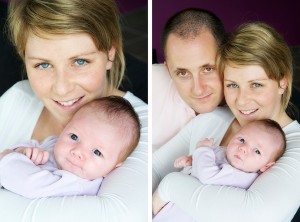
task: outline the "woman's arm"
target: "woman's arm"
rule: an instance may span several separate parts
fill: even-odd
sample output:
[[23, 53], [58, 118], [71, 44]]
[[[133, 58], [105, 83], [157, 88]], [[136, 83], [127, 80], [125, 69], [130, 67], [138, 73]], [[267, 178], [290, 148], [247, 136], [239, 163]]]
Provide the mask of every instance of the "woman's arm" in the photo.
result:
[[152, 158], [152, 192], [154, 192], [162, 178], [170, 172], [180, 171], [174, 167], [174, 162], [178, 157], [190, 154], [189, 153], [190, 139], [190, 132], [193, 122], [190, 122], [174, 137], [168, 142], [163, 146], [153, 153]]
[[[165, 201], [171, 201], [184, 210], [193, 217], [202, 221], [290, 221], [300, 204], [300, 138], [300, 126], [297, 124], [292, 131], [286, 133], [287, 143], [287, 149], [283, 157], [269, 170], [258, 177], [251, 187], [247, 190], [223, 186], [203, 185], [196, 179], [190, 176], [175, 172], [166, 176], [160, 185], [158, 191], [161, 198]], [[232, 209], [236, 209], [232, 214]]]
[[[82, 196], [64, 197], [46, 198], [30, 200], [10, 192], [4, 189], [0, 189], [0, 208], [1, 210], [0, 221], [54, 221], [58, 222], [69, 221], [77, 222], [86, 221], [92, 222], [105, 221], [113, 222], [126, 221], [136, 222], [147, 221], [148, 213], [148, 115], [148, 106], [136, 97], [132, 96], [129, 100], [134, 107], [139, 116], [142, 125], [141, 132], [141, 137], [138, 146], [122, 165], [113, 171], [102, 183], [98, 196]], [[0, 99], [0, 120], [7, 120], [6, 116], [1, 116], [1, 108], [7, 112], [2, 114], [11, 113], [11, 118], [16, 118], [13, 116], [18, 116], [16, 112], [21, 112], [24, 118], [23, 122], [6, 121], [10, 127], [7, 131], [14, 129], [20, 134], [19, 137], [27, 141], [28, 137], [25, 138], [20, 130], [27, 132], [28, 128], [23, 128], [23, 123], [27, 123], [28, 119], [32, 114], [35, 109], [28, 110], [28, 104], [33, 103], [29, 100], [34, 96], [29, 95], [29, 98], [24, 98], [24, 93], [19, 87], [20, 93], [13, 92], [13, 99], [8, 94], [4, 100]], [[7, 139], [5, 134], [11, 132], [6, 132], [0, 131], [0, 139]], [[7, 107], [8, 103], [13, 107]], [[14, 136], [9, 139], [15, 139]], [[11, 126], [13, 124], [17, 125]]]

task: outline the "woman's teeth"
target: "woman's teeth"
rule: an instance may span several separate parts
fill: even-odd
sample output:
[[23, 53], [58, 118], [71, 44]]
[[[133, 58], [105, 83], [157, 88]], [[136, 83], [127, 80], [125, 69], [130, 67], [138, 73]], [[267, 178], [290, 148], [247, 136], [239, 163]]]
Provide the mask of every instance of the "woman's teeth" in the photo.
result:
[[247, 115], [248, 115], [254, 112], [255, 111], [257, 110], [255, 109], [251, 109], [253, 110], [240, 110], [241, 113]]
[[68, 101], [65, 102], [57, 101], [60, 105], [65, 106], [71, 106], [72, 105], [80, 99], [78, 98], [76, 99], [75, 99]]

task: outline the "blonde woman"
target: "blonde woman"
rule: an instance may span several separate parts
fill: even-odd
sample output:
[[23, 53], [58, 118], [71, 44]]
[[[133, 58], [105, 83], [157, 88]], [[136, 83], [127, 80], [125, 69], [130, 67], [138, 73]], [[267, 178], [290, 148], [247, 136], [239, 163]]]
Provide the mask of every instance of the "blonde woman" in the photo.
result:
[[25, 65], [28, 79], [17, 83], [0, 98], [0, 137], [3, 148], [24, 140], [33, 139], [42, 142], [47, 136], [58, 136], [77, 110], [85, 104], [98, 98], [111, 95], [122, 96], [130, 102], [139, 116], [142, 125], [140, 141], [136, 149], [124, 163], [104, 179], [97, 196], [91, 197], [81, 197], [29, 200], [4, 190], [0, 190], [0, 208], [7, 213], [0, 216], [0, 221], [67, 221], [121, 221], [125, 218], [129, 221], [145, 221], [147, 217], [147, 105], [129, 92], [123, 92], [118, 89], [124, 73], [124, 60], [122, 48], [122, 39], [119, 22], [119, 15], [116, 2], [112, 0], [91, 0], [87, 1], [77, 0], [11, 0], [9, 8], [9, 17], [8, 22], [12, 41], [15, 46]]

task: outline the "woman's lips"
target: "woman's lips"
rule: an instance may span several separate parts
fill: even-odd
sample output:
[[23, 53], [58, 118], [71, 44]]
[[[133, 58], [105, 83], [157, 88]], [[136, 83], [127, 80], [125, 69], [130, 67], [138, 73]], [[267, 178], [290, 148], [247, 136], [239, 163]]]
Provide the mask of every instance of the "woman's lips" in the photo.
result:
[[56, 105], [57, 104], [64, 109], [71, 109], [75, 107], [77, 107], [77, 106], [80, 102], [82, 100], [83, 96], [81, 97], [74, 99], [66, 101], [59, 101], [55, 100]]

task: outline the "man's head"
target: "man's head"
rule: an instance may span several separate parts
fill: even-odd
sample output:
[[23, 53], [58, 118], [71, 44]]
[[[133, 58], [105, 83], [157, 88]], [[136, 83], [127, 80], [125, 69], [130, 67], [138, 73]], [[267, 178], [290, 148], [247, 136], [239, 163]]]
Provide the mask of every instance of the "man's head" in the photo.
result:
[[182, 99], [197, 113], [203, 113], [212, 111], [223, 99], [223, 88], [220, 77], [215, 69], [215, 60], [218, 49], [226, 40], [226, 34], [222, 23], [219, 18], [212, 13], [208, 11], [200, 9], [185, 9], [172, 16], [167, 22], [164, 28], [162, 38], [162, 45], [165, 57], [165, 64], [171, 76]]

